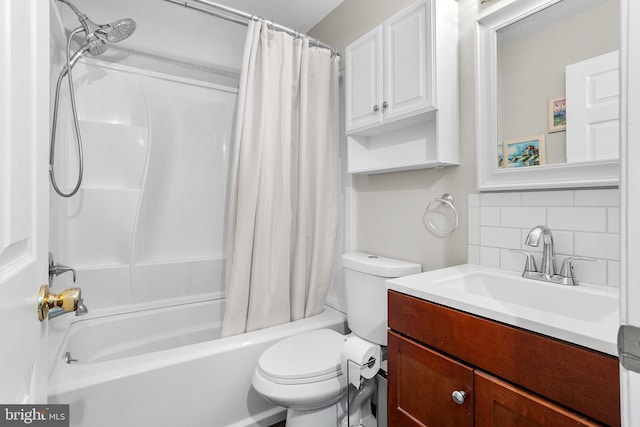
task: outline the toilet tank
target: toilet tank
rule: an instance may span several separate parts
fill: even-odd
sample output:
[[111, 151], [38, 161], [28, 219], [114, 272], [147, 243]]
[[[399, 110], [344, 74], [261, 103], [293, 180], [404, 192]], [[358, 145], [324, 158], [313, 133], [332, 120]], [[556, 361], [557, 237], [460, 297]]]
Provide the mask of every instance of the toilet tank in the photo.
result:
[[342, 258], [344, 268], [348, 325], [352, 332], [362, 338], [380, 345], [387, 346], [387, 291], [385, 281], [390, 278], [394, 278], [422, 272], [420, 264], [389, 258], [361, 252], [345, 253]]

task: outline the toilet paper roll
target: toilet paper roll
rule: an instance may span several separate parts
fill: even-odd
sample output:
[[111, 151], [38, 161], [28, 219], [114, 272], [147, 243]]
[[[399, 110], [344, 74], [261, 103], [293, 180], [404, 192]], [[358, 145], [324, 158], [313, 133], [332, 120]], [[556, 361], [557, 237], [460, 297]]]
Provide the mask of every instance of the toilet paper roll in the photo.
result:
[[341, 366], [343, 374], [347, 377], [348, 382], [358, 388], [360, 387], [360, 377], [369, 379], [376, 375], [380, 368], [381, 350], [379, 345], [369, 342], [361, 338], [353, 336], [347, 339], [342, 348], [341, 355]]

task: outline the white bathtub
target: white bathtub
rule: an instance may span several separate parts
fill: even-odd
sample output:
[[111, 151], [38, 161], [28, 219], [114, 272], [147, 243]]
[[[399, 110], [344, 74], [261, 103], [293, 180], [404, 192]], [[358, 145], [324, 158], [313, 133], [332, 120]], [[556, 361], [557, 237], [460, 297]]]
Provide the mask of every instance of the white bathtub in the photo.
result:
[[[49, 403], [70, 403], [71, 426], [96, 427], [163, 427], [184, 426], [188, 427], [269, 426], [285, 418], [285, 409], [266, 402], [251, 386], [251, 375], [260, 354], [273, 343], [289, 335], [312, 329], [329, 328], [345, 333], [345, 316], [340, 312], [327, 307], [324, 312], [312, 318], [232, 337], [218, 338], [224, 306], [224, 299], [98, 317], [73, 323], [61, 345], [49, 379]], [[66, 351], [78, 362], [65, 363], [62, 359]]]

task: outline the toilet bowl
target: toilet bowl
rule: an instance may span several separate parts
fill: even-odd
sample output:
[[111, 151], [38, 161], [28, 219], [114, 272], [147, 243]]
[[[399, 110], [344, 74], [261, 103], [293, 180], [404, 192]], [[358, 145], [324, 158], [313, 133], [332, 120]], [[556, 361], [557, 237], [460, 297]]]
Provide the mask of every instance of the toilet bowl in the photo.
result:
[[[327, 328], [302, 333], [285, 339], [268, 348], [260, 357], [252, 378], [252, 384], [257, 392], [274, 403], [287, 408], [287, 427], [314, 427], [337, 426], [340, 419], [346, 424], [345, 411], [347, 407], [347, 385], [346, 372], [342, 372], [341, 363], [342, 348], [347, 337]], [[348, 324], [353, 334], [376, 345], [387, 346], [387, 300], [386, 279], [420, 272], [422, 267], [418, 264], [357, 252], [342, 255], [345, 269], [345, 280]], [[349, 413], [364, 414], [368, 412], [350, 408]], [[368, 398], [364, 404], [370, 403]]]
[[331, 329], [320, 329], [294, 335], [275, 344], [266, 350], [260, 357], [252, 379], [253, 386], [259, 393], [278, 405], [299, 410], [313, 410], [333, 405], [341, 399], [346, 390], [346, 382], [340, 368], [340, 353], [346, 337]]

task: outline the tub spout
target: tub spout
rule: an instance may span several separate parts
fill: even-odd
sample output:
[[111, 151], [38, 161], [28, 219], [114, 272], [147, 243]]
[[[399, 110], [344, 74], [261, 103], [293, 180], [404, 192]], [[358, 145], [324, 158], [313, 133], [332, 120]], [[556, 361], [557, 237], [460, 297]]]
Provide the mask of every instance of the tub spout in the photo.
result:
[[89, 313], [89, 311], [82, 301], [81, 301], [75, 313], [76, 313], [75, 315], [76, 317], [81, 316], [83, 316]]
[[[67, 313], [71, 313], [71, 311], [65, 311], [59, 308], [55, 308], [51, 310], [50, 310], [48, 314], [48, 319], [50, 320], [60, 316]], [[84, 304], [82, 300], [79, 303], [78, 308], [74, 311], [76, 317], [80, 316], [84, 316], [90, 312]]]

